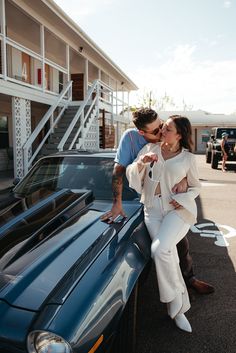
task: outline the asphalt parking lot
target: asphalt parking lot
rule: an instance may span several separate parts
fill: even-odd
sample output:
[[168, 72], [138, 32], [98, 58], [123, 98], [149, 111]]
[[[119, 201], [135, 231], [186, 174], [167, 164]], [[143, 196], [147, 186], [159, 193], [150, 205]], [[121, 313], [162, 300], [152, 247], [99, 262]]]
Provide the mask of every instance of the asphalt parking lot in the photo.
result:
[[218, 170], [212, 170], [210, 164], [205, 164], [205, 156], [199, 154], [197, 158], [202, 188], [198, 203], [198, 224], [188, 234], [190, 245], [191, 254], [193, 258], [196, 277], [214, 285], [215, 293], [208, 295], [201, 295], [192, 292], [191, 299], [191, 308], [186, 314], [194, 331], [190, 334], [179, 330], [167, 315], [165, 305], [160, 303], [159, 299], [154, 267], [153, 266], [146, 282], [139, 292], [138, 323], [138, 329], [136, 353], [236, 353], [236, 277], [235, 273], [236, 263], [236, 164], [229, 165], [227, 173], [223, 173], [220, 169], [220, 164]]

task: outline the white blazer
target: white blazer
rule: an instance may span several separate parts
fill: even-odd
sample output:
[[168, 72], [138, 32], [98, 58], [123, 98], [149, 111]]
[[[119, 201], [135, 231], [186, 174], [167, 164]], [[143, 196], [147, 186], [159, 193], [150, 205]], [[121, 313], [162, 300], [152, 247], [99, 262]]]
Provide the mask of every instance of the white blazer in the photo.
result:
[[[134, 189], [141, 194], [141, 202], [147, 207], [152, 207], [155, 191], [159, 182], [160, 186], [162, 198], [162, 203], [164, 211], [169, 211], [175, 209], [169, 202], [173, 199], [177, 201], [183, 208], [175, 210], [177, 211], [180, 217], [184, 219], [186, 223], [193, 224], [196, 222], [197, 210], [195, 199], [199, 194], [201, 186], [198, 175], [195, 155], [183, 148], [179, 154], [165, 161], [162, 156], [160, 143], [155, 144], [151, 143], [147, 143], [140, 151], [134, 162], [127, 167], [126, 172], [130, 187]], [[149, 173], [151, 169], [150, 163], [145, 163], [141, 172], [139, 172], [137, 162], [140, 156], [150, 152], [157, 153], [158, 161], [153, 164], [152, 172], [156, 181], [151, 180]], [[172, 190], [173, 186], [180, 182], [185, 177], [187, 177], [188, 188], [187, 192], [183, 193], [173, 194]]]

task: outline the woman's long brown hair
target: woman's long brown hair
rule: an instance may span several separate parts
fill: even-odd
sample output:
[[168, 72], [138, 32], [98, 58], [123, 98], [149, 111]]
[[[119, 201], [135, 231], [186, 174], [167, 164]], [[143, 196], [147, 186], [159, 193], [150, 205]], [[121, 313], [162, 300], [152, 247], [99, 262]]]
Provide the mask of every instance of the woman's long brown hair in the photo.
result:
[[176, 127], [177, 133], [181, 135], [181, 138], [179, 142], [181, 147], [188, 149], [191, 153], [193, 150], [192, 131], [191, 123], [190, 122], [188, 118], [180, 115], [171, 115], [173, 116], [168, 117], [172, 119]]

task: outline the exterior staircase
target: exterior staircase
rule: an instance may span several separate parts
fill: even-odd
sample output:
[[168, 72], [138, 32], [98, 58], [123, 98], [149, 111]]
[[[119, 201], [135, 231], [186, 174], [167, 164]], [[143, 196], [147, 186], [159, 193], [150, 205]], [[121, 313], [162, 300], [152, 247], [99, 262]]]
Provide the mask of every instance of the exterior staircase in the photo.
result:
[[[48, 140], [42, 148], [38, 155], [36, 159], [38, 160], [40, 157], [48, 155], [54, 153], [58, 152], [58, 146], [60, 142], [71, 122], [75, 116], [79, 109], [79, 106], [73, 106], [68, 106], [60, 120], [54, 129], [54, 132], [49, 136]], [[82, 141], [81, 132], [77, 138], [77, 144], [75, 144], [73, 148], [87, 149], [91, 149], [93, 146], [94, 140], [96, 140], [97, 130], [96, 132], [97, 121], [94, 122], [94, 117], [93, 113], [91, 113], [84, 127], [87, 133], [86, 136], [86, 141]], [[64, 150], [72, 149], [70, 147], [74, 139], [81, 124], [80, 120], [78, 120], [73, 128], [73, 129], [64, 146]], [[84, 110], [85, 115], [89, 109], [89, 106], [86, 106]]]
[[[71, 121], [74, 117], [79, 108], [79, 106], [69, 106], [65, 111], [63, 115], [57, 125], [56, 127], [55, 125], [54, 131], [49, 137], [47, 141], [42, 148], [37, 157], [37, 159], [38, 159], [43, 156], [58, 152], [58, 151], [57, 147], [59, 143], [64, 135]], [[65, 149], [68, 149], [78, 129], [80, 124], [79, 121], [78, 121], [72, 131], [71, 135], [68, 139], [65, 145]]]
[[[101, 92], [107, 91], [109, 95], [106, 103], [112, 111], [113, 107], [111, 96], [112, 90], [99, 80], [95, 80], [89, 89], [83, 102], [77, 106], [71, 103], [72, 95], [72, 81], [68, 82], [60, 94], [36, 127], [23, 146], [23, 172], [25, 175], [36, 159], [41, 157], [47, 155], [60, 151], [75, 149], [85, 150], [86, 149], [96, 151], [100, 149], [99, 132], [99, 118], [101, 110], [101, 104], [105, 103]], [[40, 137], [40, 143], [33, 148], [33, 144], [36, 139], [40, 135], [41, 131], [45, 131], [43, 138]]]

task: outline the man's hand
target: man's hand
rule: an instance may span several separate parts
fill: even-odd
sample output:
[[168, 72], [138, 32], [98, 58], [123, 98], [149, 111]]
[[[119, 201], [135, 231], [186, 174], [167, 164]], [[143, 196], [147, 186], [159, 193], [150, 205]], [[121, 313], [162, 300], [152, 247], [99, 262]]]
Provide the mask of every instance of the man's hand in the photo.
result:
[[112, 209], [104, 214], [101, 218], [102, 221], [108, 221], [108, 223], [112, 223], [118, 216], [126, 217], [126, 215], [124, 211], [123, 212], [122, 204], [115, 204], [117, 203], [113, 204]]
[[173, 199], [168, 203], [170, 204], [176, 209], [183, 208], [182, 205], [181, 205], [176, 201]]
[[177, 184], [172, 188], [172, 192], [175, 193], [182, 193], [187, 192], [188, 186], [187, 182], [187, 178], [186, 177], [184, 178]]

